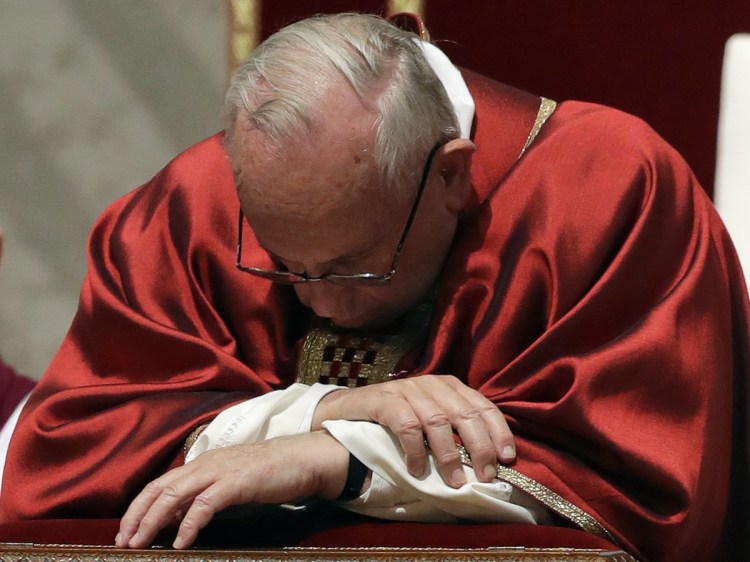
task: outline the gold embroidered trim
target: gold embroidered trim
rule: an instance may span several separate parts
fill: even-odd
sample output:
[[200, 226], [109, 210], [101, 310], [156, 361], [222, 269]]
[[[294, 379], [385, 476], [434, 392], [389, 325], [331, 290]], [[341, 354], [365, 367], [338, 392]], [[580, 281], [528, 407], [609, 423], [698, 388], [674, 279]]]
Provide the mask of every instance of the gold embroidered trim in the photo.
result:
[[188, 436], [184, 444], [183, 449], [183, 453], [184, 457], [187, 457], [187, 454], [198, 439], [202, 433], [209, 425], [209, 423], [204, 423], [195, 428]]
[[[629, 562], [637, 562], [633, 556], [621, 550], [615, 551], [596, 549], [561, 547], [530, 547], [502, 546], [482, 548], [410, 547], [284, 547], [282, 551], [291, 553], [297, 551], [311, 553], [316, 551], [325, 554], [324, 560], [333, 560], [330, 553], [365, 553], [370, 556], [364, 560], [383, 560], [378, 556], [382, 553], [397, 556], [386, 560], [400, 560], [412, 562], [426, 560], [438, 560], [442, 562], [463, 561], [466, 555], [471, 562], [537, 562], [541, 561], [554, 562]], [[400, 558], [399, 554], [405, 554], [406, 558]], [[413, 558], [409, 555], [421, 555]], [[350, 560], [362, 560], [353, 558]]]
[[534, 124], [527, 138], [527, 140], [518, 157], [520, 159], [528, 148], [529, 148], [545, 123], [555, 110], [557, 106], [556, 102], [547, 98], [541, 97], [540, 100], [540, 104]]
[[[358, 337], [347, 337], [347, 347], [340, 347], [340, 335], [327, 328], [315, 328], [309, 332], [304, 342], [298, 368], [298, 382], [311, 385], [317, 382], [345, 385], [351, 388], [386, 381], [405, 351], [403, 338], [393, 338], [389, 341], [382, 342]], [[374, 355], [373, 361], [367, 361], [366, 355]], [[344, 355], [348, 353], [352, 354], [348, 361]], [[353, 373], [356, 364], [358, 373]], [[339, 370], [332, 370], [335, 364]]]
[[335, 330], [330, 323], [311, 329], [305, 338], [299, 355], [297, 371], [297, 381], [310, 385], [319, 382], [326, 384], [336, 384], [350, 388], [383, 382], [391, 379], [399, 361], [423, 339], [429, 326], [434, 306], [432, 299], [417, 307], [401, 321], [394, 332], [384, 332], [370, 336], [347, 333]]
[[424, 7], [425, 1], [421, 0], [389, 0], [387, 12], [390, 15], [403, 12], [415, 14], [422, 20], [424, 20]]
[[[615, 538], [592, 516], [540, 483], [517, 471], [498, 463], [496, 467], [496, 477], [509, 483], [535, 498], [556, 514], [570, 521], [583, 530], [606, 539], [616, 545], [618, 544]], [[471, 458], [463, 445], [457, 445], [460, 455], [462, 464], [473, 468]]]
[[0, 560], [13, 560], [27, 562], [71, 561], [86, 562], [171, 562], [177, 559], [186, 562], [201, 562], [208, 560], [219, 562], [309, 562], [323, 560], [342, 562], [496, 562], [504, 561], [547, 562], [635, 562], [634, 558], [620, 551], [568, 548], [535, 548], [509, 547], [466, 549], [424, 548], [380, 548], [376, 547], [360, 548], [291, 547], [287, 548], [232, 550], [188, 550], [179, 552], [155, 549], [135, 550], [122, 549], [106, 546], [68, 545], [38, 545], [11, 543], [0, 543]]
[[229, 20], [228, 76], [231, 77], [238, 66], [257, 46], [260, 40], [261, 18], [261, 0], [226, 0]]

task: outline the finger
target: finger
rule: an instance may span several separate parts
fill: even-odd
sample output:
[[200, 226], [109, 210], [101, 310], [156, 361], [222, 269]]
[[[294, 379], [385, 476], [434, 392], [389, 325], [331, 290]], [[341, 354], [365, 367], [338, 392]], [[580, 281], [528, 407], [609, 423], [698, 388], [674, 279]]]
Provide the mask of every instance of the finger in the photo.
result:
[[476, 425], [470, 424], [457, 427], [463, 443], [472, 460], [475, 472], [480, 481], [488, 481], [494, 478], [496, 473], [496, 464], [498, 460], [505, 463], [512, 462], [515, 458], [515, 446], [514, 439], [506, 420], [499, 408], [479, 392], [464, 385], [460, 384], [456, 389], [458, 393], [465, 397], [479, 415], [481, 422], [481, 430], [477, 430]]
[[459, 453], [455, 444], [451, 420], [445, 410], [458, 408], [455, 404], [448, 404], [448, 408], [437, 403], [433, 396], [442, 395], [450, 395], [462, 405], [466, 405], [466, 401], [458, 395], [440, 377], [428, 376], [388, 383], [390, 389], [397, 387], [397, 391], [389, 390], [387, 399], [382, 399], [378, 402], [381, 406], [378, 414], [383, 420], [375, 420], [383, 425], [387, 425], [398, 437], [406, 456], [407, 468], [412, 475], [420, 476], [427, 467], [427, 451], [424, 446], [424, 437], [428, 440], [439, 474], [447, 484], [453, 487], [460, 487], [466, 480]]
[[199, 533], [211, 520], [217, 512], [223, 510], [231, 504], [231, 495], [222, 483], [216, 483], [197, 495], [184, 517], [180, 525], [173, 546], [176, 550], [187, 548], [194, 543]]
[[397, 437], [405, 456], [405, 463], [408, 471], [412, 476], [419, 477], [423, 475], [427, 467], [428, 450], [424, 442], [423, 427], [411, 404], [402, 398], [388, 401], [388, 407], [381, 412], [382, 420], [378, 422], [389, 428]]
[[487, 421], [487, 427], [489, 428], [491, 438], [500, 461], [507, 464], [514, 461], [516, 457], [515, 439], [508, 425], [506, 418], [498, 407], [494, 406], [483, 411], [483, 416]]
[[193, 471], [191, 467], [181, 467], [167, 474], [147, 485], [141, 493], [131, 504], [121, 522], [121, 530], [119, 536], [118, 546], [126, 546], [130, 548], [142, 548], [149, 545], [159, 531], [173, 521], [176, 513], [190, 503], [194, 496], [211, 484], [210, 477], [202, 473]]
[[473, 405], [467, 403], [465, 407], [457, 412], [453, 422], [464, 446], [471, 459], [477, 479], [482, 482], [489, 482], [495, 479], [497, 459], [497, 450], [492, 440], [490, 431], [482, 412]]
[[424, 430], [439, 474], [448, 485], [457, 488], [466, 483], [466, 479], [459, 452], [457, 448], [451, 423], [447, 415], [443, 412], [437, 412], [424, 419]]
[[203, 490], [210, 483], [205, 481], [197, 483], [193, 483], [182, 481], [176, 481], [164, 487], [161, 494], [156, 499], [141, 520], [137, 530], [128, 543], [128, 548], [143, 548], [148, 546], [152, 543], [159, 531], [165, 528], [175, 520], [178, 513], [182, 513], [190, 504], [195, 496]]
[[147, 513], [153, 503], [161, 493], [163, 477], [149, 483], [144, 489], [130, 504], [125, 514], [121, 519], [119, 531], [115, 540], [116, 546], [119, 548], [127, 547], [131, 539], [136, 532], [144, 515]]
[[[466, 479], [460, 460], [460, 456], [455, 444], [452, 424], [445, 404], [439, 404], [434, 397], [441, 396], [450, 391], [441, 380], [441, 377], [427, 376], [403, 382], [408, 386], [408, 401], [418, 418], [425, 436], [429, 444], [438, 472], [446, 483], [453, 487], [459, 487], [465, 483]], [[435, 384], [438, 390], [435, 392]]]
[[[439, 473], [445, 482], [452, 487], [460, 487], [466, 482], [466, 478], [454, 437], [453, 427], [455, 426], [446, 410], [456, 408], [456, 404], [452, 404], [448, 409], [444, 404], [440, 404], [428, 396], [423, 397], [415, 397], [411, 402], [420, 420]], [[460, 405], [465, 407], [469, 405], [463, 400], [459, 398]]]
[[512, 462], [516, 457], [515, 441], [506, 419], [497, 405], [494, 404], [477, 390], [468, 387], [457, 381], [458, 383], [456, 390], [475, 406], [480, 411], [491, 440], [495, 449], [496, 456], [500, 461], [505, 463]]
[[[489, 408], [495, 409], [494, 405], [481, 394], [468, 387], [454, 376], [425, 376], [422, 381], [430, 387], [430, 395], [435, 399], [437, 412], [445, 412], [448, 418], [450, 433], [442, 431], [434, 436], [430, 431], [425, 431], [429, 434], [431, 448], [438, 463], [446, 463], [439, 468], [447, 483], [452, 483], [446, 476], [452, 479], [454, 486], [465, 480], [464, 471], [453, 437], [453, 429], [457, 432], [472, 460], [476, 477], [481, 482], [493, 481], [496, 473], [497, 453], [483, 411]], [[427, 422], [421, 417], [422, 413], [418, 410], [420, 417], [427, 426]]]

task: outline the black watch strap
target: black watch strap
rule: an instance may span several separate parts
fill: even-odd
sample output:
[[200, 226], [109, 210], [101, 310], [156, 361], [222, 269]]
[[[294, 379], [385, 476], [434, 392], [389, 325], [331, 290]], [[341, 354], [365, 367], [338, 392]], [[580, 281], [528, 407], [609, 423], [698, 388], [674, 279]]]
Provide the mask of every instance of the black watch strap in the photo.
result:
[[336, 501], [344, 502], [353, 500], [361, 495], [361, 491], [368, 473], [368, 468], [357, 458], [350, 452], [349, 457], [349, 462], [346, 480], [342, 491]]

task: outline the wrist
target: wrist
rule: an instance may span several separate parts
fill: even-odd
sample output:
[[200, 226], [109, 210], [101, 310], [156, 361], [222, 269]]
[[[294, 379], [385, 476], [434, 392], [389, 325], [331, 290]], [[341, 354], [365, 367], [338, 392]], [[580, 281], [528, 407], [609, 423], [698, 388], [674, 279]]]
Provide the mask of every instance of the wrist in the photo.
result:
[[349, 452], [347, 474], [344, 486], [342, 491], [335, 501], [347, 502], [355, 499], [361, 495], [364, 486], [369, 479], [370, 471], [359, 459]]
[[[371, 471], [356, 459], [354, 464], [350, 464], [350, 453], [344, 446], [327, 432], [323, 430], [307, 434], [315, 439], [316, 458], [317, 462], [313, 469], [317, 482], [316, 487], [318, 496], [326, 500], [343, 501], [349, 501], [357, 497], [368, 488], [371, 480]], [[354, 470], [354, 474], [350, 474], [350, 469]]]
[[349, 391], [349, 389], [345, 387], [341, 387], [341, 388], [331, 391], [320, 399], [313, 413], [312, 421], [310, 430], [315, 431], [322, 430], [322, 423], [330, 419], [340, 419], [334, 415], [335, 404], [344, 396], [344, 393], [340, 391]]
[[314, 440], [314, 456], [308, 457], [307, 461], [315, 460], [310, 472], [314, 475], [316, 494], [323, 499], [334, 500], [340, 495], [346, 480], [349, 457], [349, 451], [325, 430], [311, 432], [308, 436]]

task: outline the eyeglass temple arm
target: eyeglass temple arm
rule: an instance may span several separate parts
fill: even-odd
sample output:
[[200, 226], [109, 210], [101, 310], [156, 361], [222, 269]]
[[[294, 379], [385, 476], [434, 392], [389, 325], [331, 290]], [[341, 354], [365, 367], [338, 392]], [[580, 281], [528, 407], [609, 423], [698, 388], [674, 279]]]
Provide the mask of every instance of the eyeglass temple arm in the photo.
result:
[[236, 266], [239, 267], [241, 266], [241, 254], [243, 231], [243, 223], [244, 215], [241, 207], [239, 212], [238, 229], [238, 238], [237, 243], [236, 262]]
[[432, 162], [438, 150], [444, 143], [439, 141], [431, 149], [421, 175], [419, 188], [417, 193], [405, 226], [404, 231], [397, 246], [395, 258], [392, 269], [395, 269], [400, 253], [410, 229], [420, 202], [431, 167]]

